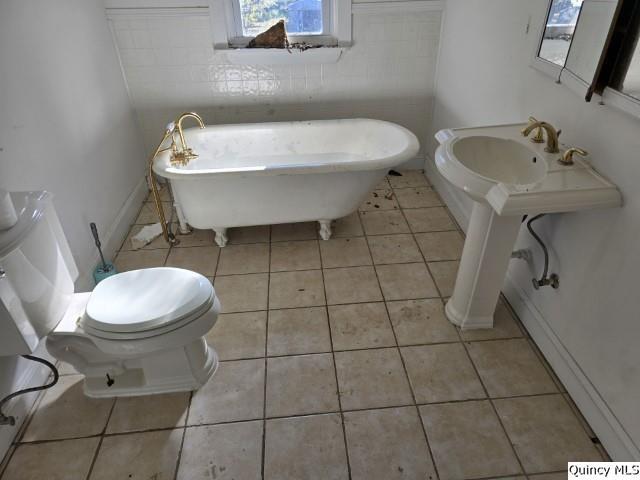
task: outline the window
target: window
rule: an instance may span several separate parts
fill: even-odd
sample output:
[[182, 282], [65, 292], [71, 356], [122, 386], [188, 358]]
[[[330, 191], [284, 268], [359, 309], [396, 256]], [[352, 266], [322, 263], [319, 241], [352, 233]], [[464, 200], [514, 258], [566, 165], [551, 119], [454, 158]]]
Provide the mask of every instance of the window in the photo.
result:
[[567, 58], [582, 6], [583, 0], [553, 0], [551, 3], [538, 55], [541, 58], [560, 66], [564, 66]]
[[327, 0], [233, 0], [234, 9], [237, 13], [236, 18], [241, 22], [240, 28], [244, 37], [254, 37], [268, 28], [280, 19], [284, 19], [287, 32], [289, 36], [308, 36], [321, 35], [325, 33], [324, 27], [330, 25], [329, 7], [331, 2]]
[[614, 106], [640, 119], [640, 0], [549, 0], [546, 20], [541, 26], [541, 39], [531, 65], [535, 68], [554, 77], [557, 83], [565, 84], [569, 88], [584, 97], [586, 101], [591, 101], [594, 95], [599, 95], [599, 103]]
[[327, 46], [348, 46], [351, 42], [351, 0], [210, 0], [210, 7], [215, 49], [223, 49], [243, 47], [254, 37], [267, 29], [281, 19], [285, 19], [285, 25], [290, 42], [295, 43], [305, 43]]

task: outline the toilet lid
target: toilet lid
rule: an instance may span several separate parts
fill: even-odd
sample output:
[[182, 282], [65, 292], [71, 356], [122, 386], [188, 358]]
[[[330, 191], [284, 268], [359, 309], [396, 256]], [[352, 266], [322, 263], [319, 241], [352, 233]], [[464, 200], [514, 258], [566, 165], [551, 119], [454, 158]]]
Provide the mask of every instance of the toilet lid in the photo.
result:
[[210, 301], [213, 295], [213, 287], [207, 278], [195, 272], [177, 268], [160, 267], [129, 271], [109, 277], [99, 283], [91, 294], [82, 323], [91, 328], [107, 332], [137, 332], [159, 328], [180, 320], [199, 310]]

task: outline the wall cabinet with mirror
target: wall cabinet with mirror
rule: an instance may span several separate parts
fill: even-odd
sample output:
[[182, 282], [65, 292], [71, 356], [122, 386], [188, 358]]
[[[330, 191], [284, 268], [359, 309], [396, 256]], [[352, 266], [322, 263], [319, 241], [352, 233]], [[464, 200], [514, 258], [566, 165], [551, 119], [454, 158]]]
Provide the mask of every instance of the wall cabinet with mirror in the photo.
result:
[[546, 19], [540, 34], [540, 40], [533, 59], [532, 66], [552, 76], [590, 101], [594, 94], [600, 95], [603, 103], [609, 103], [640, 118], [640, 0], [550, 0]]

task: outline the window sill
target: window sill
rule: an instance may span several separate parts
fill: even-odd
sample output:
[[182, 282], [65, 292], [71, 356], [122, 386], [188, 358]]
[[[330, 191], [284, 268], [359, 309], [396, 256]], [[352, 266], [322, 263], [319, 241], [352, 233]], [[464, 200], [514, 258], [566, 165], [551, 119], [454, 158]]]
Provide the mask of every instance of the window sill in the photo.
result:
[[537, 56], [537, 50], [532, 60], [529, 65], [536, 70], [552, 78], [557, 82], [559, 81], [560, 77], [563, 67], [559, 65], [549, 61]]
[[609, 105], [634, 117], [640, 119], [640, 100], [608, 87], [604, 91], [602, 97], [602, 103], [605, 105]]
[[230, 63], [236, 65], [297, 65], [320, 64], [329, 64], [338, 62], [342, 54], [345, 47], [327, 47], [312, 48], [302, 51], [295, 48], [288, 49], [266, 48], [231, 48], [221, 49], [217, 48], [214, 50], [216, 54], [222, 54], [226, 55]]

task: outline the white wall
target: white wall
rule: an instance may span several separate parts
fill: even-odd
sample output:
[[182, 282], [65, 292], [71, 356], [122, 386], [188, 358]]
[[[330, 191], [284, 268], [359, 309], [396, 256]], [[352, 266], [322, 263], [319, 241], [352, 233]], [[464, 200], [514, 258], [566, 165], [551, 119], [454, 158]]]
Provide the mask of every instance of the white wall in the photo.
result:
[[[548, 216], [537, 224], [551, 251], [551, 271], [560, 275], [560, 290], [546, 288], [535, 292], [531, 286], [531, 274], [525, 264], [514, 260], [509, 271], [510, 282], [506, 285], [510, 300], [534, 332], [534, 336], [611, 454], [620, 459], [638, 455], [640, 443], [640, 348], [640, 299], [638, 285], [640, 266], [640, 155], [640, 121], [595, 101], [587, 103], [564, 86], [530, 68], [529, 63], [547, 7], [547, 0], [447, 0], [434, 109], [433, 129], [525, 121], [529, 115], [549, 121], [563, 131], [561, 141], [588, 149], [593, 166], [618, 185], [624, 197], [624, 206], [619, 209]], [[438, 178], [432, 163], [428, 163], [431, 176], [454, 208], [459, 201], [458, 220], [464, 224], [469, 213], [469, 202]], [[516, 248], [531, 248], [537, 257], [538, 276], [541, 270], [541, 251], [523, 228]], [[428, 153], [433, 156], [435, 139]]]
[[[143, 181], [145, 158], [102, 4], [100, 0], [2, 0], [0, 7], [0, 186], [10, 191], [47, 189], [55, 195], [54, 202], [82, 276], [79, 282], [79, 288], [89, 288], [91, 273], [97, 259], [88, 224], [95, 221], [110, 251], [121, 241], [146, 189]], [[0, 398], [29, 382], [43, 382], [42, 369], [30, 369], [26, 361], [0, 357]], [[0, 458], [13, 431], [8, 427], [0, 427]], [[24, 404], [13, 404], [13, 411], [21, 415]]]
[[[354, 12], [353, 23], [354, 46], [335, 64], [298, 66], [237, 66], [229, 64], [224, 53], [214, 54], [207, 8], [196, 11], [184, 9], [170, 15], [153, 8], [126, 15], [109, 9], [128, 84], [139, 118], [148, 151], [159, 140], [165, 125], [181, 111], [191, 109], [201, 113], [209, 124], [338, 118], [361, 116], [395, 121], [414, 131], [424, 143], [428, 134], [441, 20], [438, 2], [414, 2], [409, 9], [394, 6], [392, 10], [382, 8]], [[420, 10], [426, 3], [428, 8], [438, 8], [431, 11]]]

